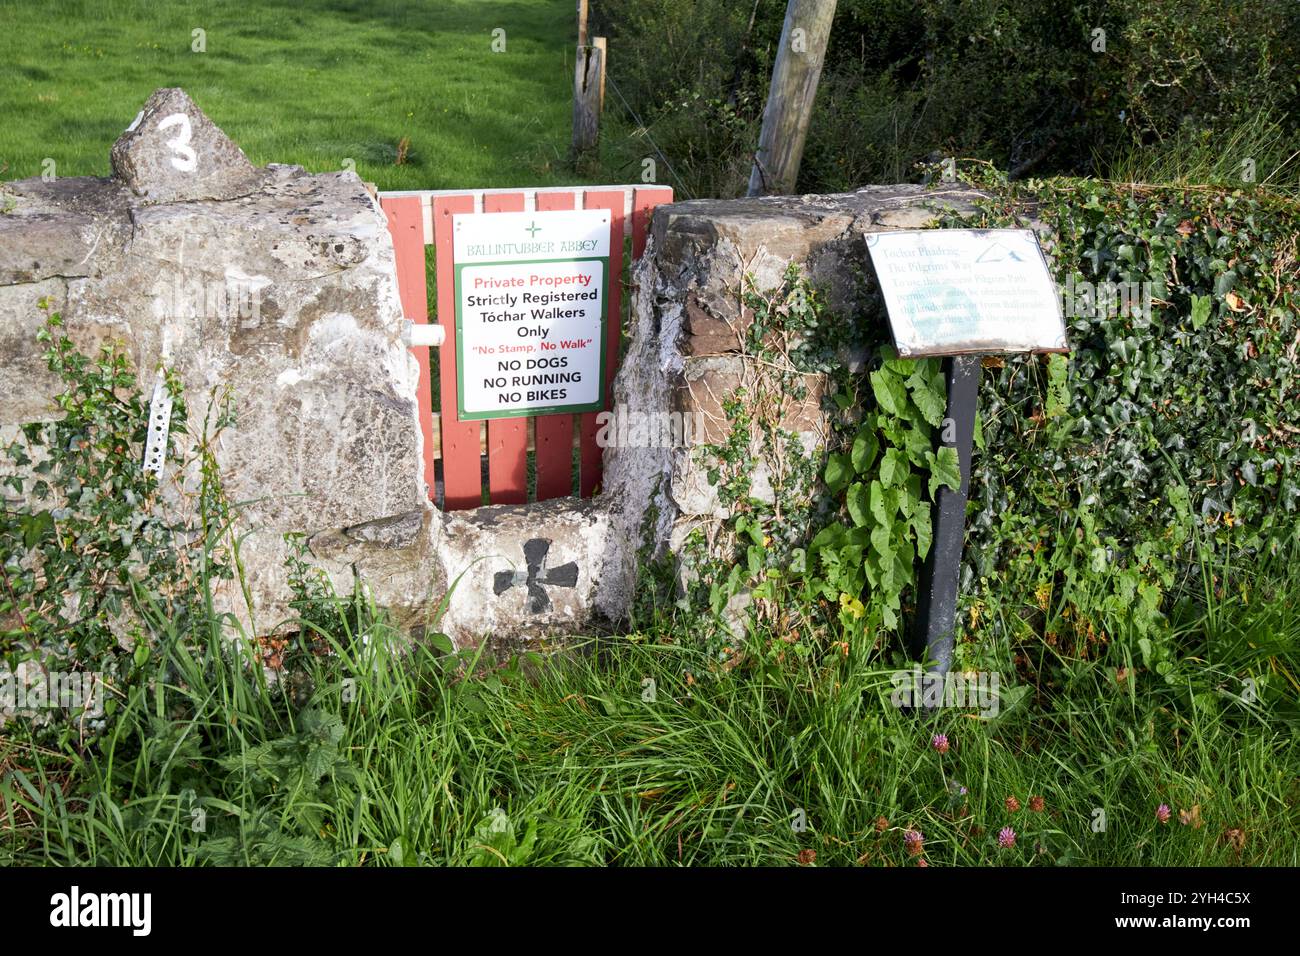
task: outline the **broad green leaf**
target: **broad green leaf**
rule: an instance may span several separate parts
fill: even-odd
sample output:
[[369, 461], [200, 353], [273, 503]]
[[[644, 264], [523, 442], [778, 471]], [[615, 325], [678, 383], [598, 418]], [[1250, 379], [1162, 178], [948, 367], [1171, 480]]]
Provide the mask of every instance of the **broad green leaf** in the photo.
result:
[[890, 487], [902, 484], [905, 480], [910, 471], [909, 465], [905, 456], [900, 450], [892, 448], [886, 451], [881, 463], [880, 472], [880, 479], [883, 485]]
[[917, 552], [918, 557], [923, 560], [928, 556], [933, 537], [931, 512], [929, 507], [921, 502], [911, 515], [911, 523], [916, 536]]
[[931, 475], [929, 481], [929, 493], [933, 500], [939, 486], [944, 485], [959, 491], [961, 483], [960, 460], [956, 449], [950, 446], [942, 446], [932, 455], [931, 468]]
[[854, 523], [860, 527], [868, 525], [870, 521], [867, 487], [863, 482], [855, 482], [849, 489], [847, 497], [847, 505], [849, 513]]
[[928, 467], [929, 456], [932, 452], [932, 439], [921, 428], [909, 428], [902, 430], [900, 446], [905, 449], [910, 462], [919, 467]]
[[851, 452], [851, 459], [853, 467], [858, 474], [864, 474], [873, 464], [879, 451], [879, 444], [873, 429], [868, 427], [860, 430], [853, 444]]
[[871, 554], [868, 554], [863, 565], [869, 584], [873, 590], [880, 587], [881, 581], [880, 564], [878, 558]]
[[897, 627], [899, 622], [898, 615], [891, 606], [887, 604], [882, 609], [882, 622], [885, 627], [891, 629]]
[[891, 523], [893, 508], [886, 510], [886, 502], [885, 489], [879, 480], [873, 480], [870, 487], [869, 499], [871, 516], [878, 525], [887, 526]]
[[825, 481], [828, 488], [831, 492], [837, 493], [845, 488], [849, 481], [854, 476], [849, 457], [839, 453], [833, 453], [829, 458], [825, 475]]
[[869, 377], [873, 393], [880, 407], [890, 415], [905, 416], [907, 411], [907, 391], [903, 381], [896, 375], [884, 369], [871, 372]]
[[906, 383], [910, 390], [911, 398], [927, 422], [934, 427], [940, 427], [946, 408], [946, 385], [942, 371], [938, 369], [935, 363], [917, 363], [917, 367]]
[[814, 553], [821, 551], [832, 550], [838, 547], [844, 538], [846, 530], [842, 524], [834, 523], [825, 527], [815, 535], [811, 543], [811, 548]]
[[893, 559], [895, 544], [892, 533], [893, 529], [885, 525], [874, 527], [871, 533], [871, 545], [873, 550], [879, 557], [883, 566], [889, 566]]
[[899, 491], [900, 498], [899, 503], [899, 511], [906, 517], [910, 517], [919, 509], [926, 508], [926, 504], [922, 500], [922, 483], [921, 476], [914, 472], [910, 472], [903, 487]]

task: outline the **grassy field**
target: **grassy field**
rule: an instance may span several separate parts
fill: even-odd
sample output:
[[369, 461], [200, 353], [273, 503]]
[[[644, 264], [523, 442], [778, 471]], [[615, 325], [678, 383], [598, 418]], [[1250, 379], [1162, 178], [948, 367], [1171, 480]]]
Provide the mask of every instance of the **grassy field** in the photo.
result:
[[812, 654], [799, 664], [757, 658], [724, 676], [692, 646], [690, 621], [664, 617], [631, 634], [545, 661], [534, 654], [501, 667], [468, 653], [445, 657], [426, 645], [397, 658], [372, 625], [364, 648], [347, 614], [288, 650], [281, 682], [268, 688], [250, 643], [230, 643], [215, 624], [205, 647], [185, 643], [158, 619], [156, 652], [125, 687], [105, 737], [90, 749], [45, 747], [15, 736], [0, 748], [0, 865], [44, 863], [117, 865], [328, 864], [917, 865], [1298, 865], [1300, 856], [1295, 705], [1235, 700], [1231, 674], [1252, 660], [1295, 673], [1300, 622], [1294, 573], [1244, 574], [1186, 611], [1180, 637], [1195, 668], [1173, 683], [1112, 653], [1106, 660], [1062, 662], [1067, 686], [1006, 702], [992, 720], [951, 708], [933, 719], [890, 706], [890, 672], [902, 661], [860, 648]]
[[[109, 174], [108, 149], [155, 88], [179, 86], [257, 162], [297, 163], [312, 171], [337, 170], [352, 158], [359, 175], [385, 189], [542, 185], [587, 181], [564, 166], [569, 142], [575, 32], [573, 4], [564, 0], [520, 0], [494, 4], [471, 0], [220, 0], [195, 4], [176, 0], [0, 0], [0, 180], [42, 175], [44, 159], [54, 159], [58, 176]], [[206, 53], [191, 51], [195, 29], [205, 30]], [[493, 30], [505, 30], [505, 52], [492, 52]], [[410, 140], [404, 164], [396, 165], [401, 140]]]

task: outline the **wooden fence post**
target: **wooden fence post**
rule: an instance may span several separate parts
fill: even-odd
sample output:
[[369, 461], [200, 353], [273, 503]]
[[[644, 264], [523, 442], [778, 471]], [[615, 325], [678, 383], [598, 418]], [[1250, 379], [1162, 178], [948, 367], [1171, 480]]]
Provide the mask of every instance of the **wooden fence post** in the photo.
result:
[[575, 160], [596, 148], [599, 134], [599, 118], [603, 85], [604, 44], [578, 46], [575, 67], [575, 76], [572, 148]]
[[599, 52], [599, 84], [598, 111], [603, 115], [603, 108], [605, 92], [605, 78], [608, 61], [607, 38], [603, 37], [595, 37], [591, 43]]
[[789, 0], [765, 109], [759, 143], [746, 195], [787, 194], [794, 191], [837, 0]]

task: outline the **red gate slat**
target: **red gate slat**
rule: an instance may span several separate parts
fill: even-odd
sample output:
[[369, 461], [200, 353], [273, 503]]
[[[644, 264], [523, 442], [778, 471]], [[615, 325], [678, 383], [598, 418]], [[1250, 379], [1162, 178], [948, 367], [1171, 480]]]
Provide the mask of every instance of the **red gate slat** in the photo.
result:
[[668, 187], [635, 188], [633, 195], [632, 257], [634, 261], [641, 257], [646, 244], [651, 214], [656, 205], [672, 202], [672, 189]]
[[[526, 468], [528, 419], [524, 416], [515, 418], [493, 419], [487, 422], [487, 434], [490, 504], [522, 504], [527, 502], [527, 483]], [[484, 195], [484, 213], [505, 212], [523, 212], [525, 196], [521, 193]]]
[[[381, 198], [381, 207], [385, 213], [394, 248], [401, 306], [406, 319], [421, 324], [428, 323], [424, 231], [421, 199], [416, 197]], [[419, 376], [416, 393], [419, 421], [423, 439], [424, 477], [429, 497], [433, 497], [435, 485], [430, 357], [428, 348], [411, 349], [419, 364]]]
[[[537, 474], [536, 497], [538, 501], [571, 495], [572, 485], [573, 414], [556, 414], [535, 417], [536, 470]], [[568, 192], [552, 192], [536, 194], [537, 211], [571, 210], [575, 208], [576, 194]]]
[[[624, 240], [624, 191], [588, 191], [584, 196], [584, 209], [607, 209], [611, 212], [610, 235], [609, 286], [606, 292], [606, 342], [605, 375], [606, 382], [604, 410], [613, 409], [613, 380], [620, 363], [621, 333], [621, 292]], [[591, 497], [600, 481], [602, 465], [602, 449], [596, 444], [598, 412], [586, 412], [580, 416], [580, 497]]]
[[474, 213], [473, 195], [433, 197], [433, 213], [436, 257], [437, 316], [446, 336], [440, 351], [440, 418], [442, 429], [441, 443], [444, 487], [444, 507], [447, 511], [474, 508], [481, 506], [480, 421], [461, 422], [458, 415], [455, 309], [452, 214]]

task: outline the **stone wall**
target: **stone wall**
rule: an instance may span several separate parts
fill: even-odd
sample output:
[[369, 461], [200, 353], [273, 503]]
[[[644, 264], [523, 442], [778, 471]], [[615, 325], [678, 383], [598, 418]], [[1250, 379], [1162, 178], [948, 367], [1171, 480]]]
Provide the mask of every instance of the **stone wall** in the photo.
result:
[[[214, 450], [230, 501], [237, 502], [243, 569], [251, 603], [233, 582], [218, 598], [253, 633], [268, 634], [289, 616], [285, 533], [305, 535], [311, 557], [344, 592], [360, 580], [404, 629], [416, 634], [434, 625], [443, 595], [451, 594], [437, 626], [463, 647], [489, 637], [504, 645], [533, 644], [593, 629], [593, 615], [617, 620], [631, 608], [645, 558], [677, 554], [688, 528], [716, 526], [726, 517], [698, 446], [719, 441], [728, 428], [720, 402], [755, 375], [754, 359], [739, 348], [750, 317], [738, 296], [743, 272], [760, 288], [775, 287], [792, 261], [828, 288], [833, 309], [852, 308], [859, 289], [847, 278], [866, 264], [864, 232], [920, 227], [942, 209], [968, 209], [973, 193], [880, 186], [845, 195], [679, 203], [656, 210], [649, 250], [636, 269], [629, 348], [614, 387], [619, 412], [688, 413], [698, 425], [685, 445], [627, 442], [606, 447], [604, 490], [593, 500], [566, 499], [445, 514], [428, 502], [416, 401], [417, 365], [401, 338], [404, 329], [389, 233], [378, 203], [352, 173], [310, 174], [294, 166], [255, 167], [180, 89], [157, 91], [111, 150], [113, 177], [17, 181], [0, 188], [0, 447], [20, 424], [51, 418], [57, 385], [40, 357], [38, 300], [48, 297], [78, 347], [90, 352], [109, 339], [123, 343], [146, 391], [160, 366], [173, 367], [184, 383], [193, 430], [224, 392], [233, 399], [237, 422], [223, 432]], [[781, 418], [814, 456], [825, 434], [821, 377], [811, 376], [805, 398], [782, 405]], [[193, 469], [164, 475], [166, 506], [185, 509], [199, 478]]]
[[[337, 527], [363, 542], [381, 537], [366, 528], [393, 515], [418, 514], [426, 498], [421, 476], [421, 434], [414, 400], [417, 365], [400, 339], [404, 324], [394, 278], [394, 257], [383, 214], [354, 173], [307, 174], [297, 166], [256, 167], [179, 89], [157, 91], [112, 149], [113, 178], [30, 179], [3, 185], [0, 235], [0, 429], [49, 418], [58, 385], [40, 357], [38, 300], [47, 297], [77, 346], [90, 353], [109, 339], [123, 343], [147, 391], [162, 364], [175, 369], [184, 384], [193, 429], [228, 388], [238, 423], [222, 432], [216, 452], [229, 500], [240, 503], [238, 523], [247, 534], [241, 553], [255, 605], [250, 610], [239, 593], [220, 595], [253, 632], [266, 633], [287, 615], [284, 533]], [[165, 476], [164, 493], [178, 509], [199, 478], [192, 472]], [[442, 582], [428, 574], [431, 593], [441, 594]]]
[[[626, 610], [637, 585], [637, 558], [682, 554], [687, 534], [700, 530], [717, 557], [726, 557], [716, 537], [728, 513], [707, 473], [718, 463], [706, 446], [723, 444], [732, 428], [721, 404], [743, 387], [754, 396], [765, 362], [745, 349], [746, 335], [754, 319], [742, 296], [746, 281], [760, 294], [779, 288], [791, 263], [826, 293], [828, 310], [844, 315], [863, 309], [861, 276], [871, 274], [864, 236], [873, 232], [922, 228], [946, 211], [970, 212], [979, 194], [959, 187], [933, 189], [905, 185], [871, 187], [840, 195], [690, 201], [659, 207], [654, 214], [650, 245], [636, 272], [630, 347], [615, 383], [616, 403], [635, 409], [667, 409], [694, 416], [693, 442], [679, 448], [610, 448], [605, 451], [605, 497], [610, 500], [611, 523], [626, 544], [615, 552], [622, 563], [608, 568], [597, 599], [604, 612], [615, 617]], [[830, 424], [822, 401], [827, 383], [824, 374], [804, 375], [802, 397], [781, 396], [773, 416], [819, 464]], [[759, 450], [759, 434], [748, 435], [754, 462], [752, 494], [771, 501], [770, 465]], [[841, 359], [851, 365], [864, 357], [846, 350]], [[679, 578], [689, 577], [692, 568], [678, 564]]]

